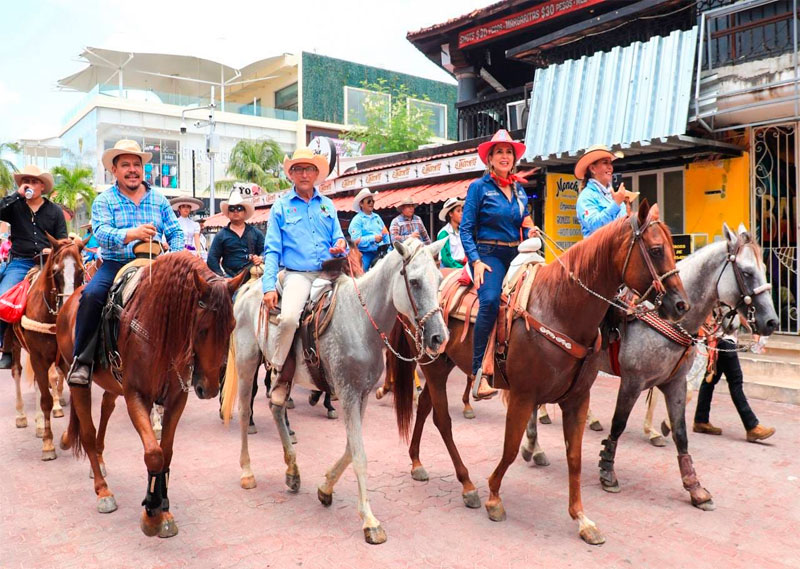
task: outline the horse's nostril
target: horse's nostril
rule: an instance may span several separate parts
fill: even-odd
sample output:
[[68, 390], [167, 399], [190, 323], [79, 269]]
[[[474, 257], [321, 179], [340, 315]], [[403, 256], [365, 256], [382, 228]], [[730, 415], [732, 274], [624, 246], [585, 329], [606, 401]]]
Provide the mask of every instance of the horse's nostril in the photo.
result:
[[195, 386], [195, 390], [197, 395], [200, 399], [204, 399], [204, 391], [203, 386], [199, 384]]
[[766, 322], [766, 330], [767, 334], [771, 334], [776, 330], [778, 329], [778, 323], [775, 319], [771, 319]]

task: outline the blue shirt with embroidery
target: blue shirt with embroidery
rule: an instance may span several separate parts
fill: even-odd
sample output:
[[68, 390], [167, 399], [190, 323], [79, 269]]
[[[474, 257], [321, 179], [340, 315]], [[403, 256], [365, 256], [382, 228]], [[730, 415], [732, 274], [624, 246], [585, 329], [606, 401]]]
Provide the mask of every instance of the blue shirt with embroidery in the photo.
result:
[[490, 175], [486, 175], [470, 184], [468, 189], [459, 231], [465, 254], [471, 264], [480, 258], [477, 248], [476, 240], [493, 240], [511, 242], [520, 240], [520, 231], [524, 217], [528, 215], [527, 208], [528, 200], [523, 188], [515, 182], [511, 201], [507, 199]]
[[577, 197], [576, 210], [583, 236], [588, 237], [598, 229], [616, 219], [626, 217], [627, 209], [614, 201], [610, 189], [604, 187], [594, 179], [590, 179], [586, 186]]
[[271, 209], [264, 250], [265, 260], [262, 281], [262, 292], [275, 290], [277, 275], [280, 266], [297, 271], [320, 271], [323, 262], [333, 257], [329, 250], [340, 239], [344, 237], [332, 200], [321, 195], [315, 187], [312, 198], [307, 202], [297, 195], [296, 191], [293, 187], [287, 194], [276, 200]]
[[166, 238], [171, 251], [182, 251], [184, 246], [184, 234], [166, 197], [158, 191], [151, 188], [149, 184], [144, 182], [146, 192], [138, 205], [120, 191], [116, 184], [100, 194], [94, 201], [92, 207], [92, 226], [94, 235], [102, 251], [103, 259], [125, 262], [135, 259], [133, 248], [138, 242], [124, 243], [127, 231], [149, 222], [155, 226], [157, 233], [153, 240], [160, 239], [162, 235]]
[[358, 250], [366, 252], [372, 252], [377, 251], [379, 245], [390, 243], [390, 237], [388, 231], [383, 235], [381, 241], [375, 242], [375, 235], [381, 235], [385, 228], [385, 224], [379, 215], [374, 212], [369, 215], [367, 215], [362, 212], [358, 212], [351, 221], [348, 231], [352, 240], [362, 239], [358, 245]]

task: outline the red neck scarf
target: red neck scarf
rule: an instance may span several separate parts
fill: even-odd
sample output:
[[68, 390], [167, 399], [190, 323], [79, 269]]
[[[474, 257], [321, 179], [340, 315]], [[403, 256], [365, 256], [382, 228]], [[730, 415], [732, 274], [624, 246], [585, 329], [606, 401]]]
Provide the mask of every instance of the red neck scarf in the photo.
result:
[[498, 175], [494, 172], [491, 172], [491, 178], [497, 182], [497, 184], [503, 187], [513, 186], [515, 182], [520, 182], [524, 181], [524, 179], [510, 172], [508, 178], [503, 178]]

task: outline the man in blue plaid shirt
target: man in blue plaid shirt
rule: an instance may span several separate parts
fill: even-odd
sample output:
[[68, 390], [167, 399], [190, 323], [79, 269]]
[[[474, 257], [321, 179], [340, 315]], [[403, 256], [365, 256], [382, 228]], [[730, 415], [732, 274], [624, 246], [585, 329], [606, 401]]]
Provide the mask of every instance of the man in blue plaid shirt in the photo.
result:
[[92, 206], [92, 226], [94, 234], [103, 252], [103, 264], [83, 291], [77, 313], [75, 334], [74, 359], [68, 378], [68, 384], [72, 386], [88, 386], [90, 381], [96, 334], [107, 295], [117, 273], [125, 264], [135, 258], [133, 247], [137, 242], [166, 237], [171, 251], [183, 251], [184, 239], [183, 233], [167, 199], [143, 180], [143, 167], [152, 157], [152, 153], [142, 152], [137, 142], [130, 140], [119, 140], [113, 148], [105, 151], [102, 158], [103, 165], [116, 177], [116, 183], [96, 198]]

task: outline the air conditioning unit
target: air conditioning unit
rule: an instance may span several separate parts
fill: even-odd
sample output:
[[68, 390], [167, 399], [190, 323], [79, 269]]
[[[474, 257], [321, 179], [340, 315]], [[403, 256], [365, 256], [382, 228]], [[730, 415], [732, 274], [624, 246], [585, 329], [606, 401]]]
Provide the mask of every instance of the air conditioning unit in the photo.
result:
[[524, 128], [527, 126], [528, 114], [528, 108], [526, 100], [512, 102], [507, 104], [507, 130], [512, 131]]

